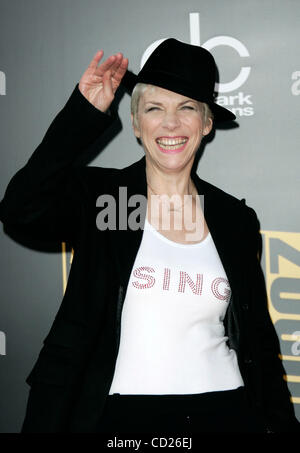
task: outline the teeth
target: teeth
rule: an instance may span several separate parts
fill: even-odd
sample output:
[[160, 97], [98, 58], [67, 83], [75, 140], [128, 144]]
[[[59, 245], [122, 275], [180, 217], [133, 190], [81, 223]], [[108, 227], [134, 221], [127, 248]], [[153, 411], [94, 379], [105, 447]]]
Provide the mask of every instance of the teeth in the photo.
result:
[[171, 146], [182, 145], [187, 142], [188, 139], [187, 138], [183, 138], [173, 139], [161, 138], [163, 139], [157, 139], [157, 143], [164, 146], [168, 147]]
[[184, 144], [171, 145], [167, 145], [159, 144], [159, 145], [162, 149], [169, 150], [174, 150], [182, 147], [183, 145]]

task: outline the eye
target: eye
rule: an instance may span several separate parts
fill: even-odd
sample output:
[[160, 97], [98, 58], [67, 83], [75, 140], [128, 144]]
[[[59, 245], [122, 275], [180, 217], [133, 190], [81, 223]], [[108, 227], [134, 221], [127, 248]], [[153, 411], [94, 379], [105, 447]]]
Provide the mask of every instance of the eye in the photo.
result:
[[195, 107], [194, 107], [190, 105], [186, 105], [182, 106], [182, 109], [192, 110], [196, 110]]
[[159, 110], [159, 108], [154, 106], [152, 107], [150, 107], [146, 109], [146, 113], [151, 111], [158, 110]]

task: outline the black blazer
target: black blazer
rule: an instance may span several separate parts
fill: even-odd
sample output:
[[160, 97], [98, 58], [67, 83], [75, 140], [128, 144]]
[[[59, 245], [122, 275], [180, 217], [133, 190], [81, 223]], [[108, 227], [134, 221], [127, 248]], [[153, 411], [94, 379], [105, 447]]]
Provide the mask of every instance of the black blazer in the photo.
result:
[[[19, 232], [22, 236], [47, 241], [67, 241], [74, 248], [74, 256], [64, 297], [51, 329], [45, 340], [37, 361], [26, 382], [31, 386], [23, 432], [95, 432], [113, 378], [120, 338], [121, 312], [132, 267], [142, 238], [143, 230], [120, 229], [99, 231], [95, 222], [99, 211], [96, 200], [102, 194], [113, 194], [119, 209], [119, 187], [127, 187], [128, 199], [135, 194], [147, 195], [145, 157], [124, 169], [77, 166], [76, 162], [91, 144], [112, 126], [114, 118], [97, 110], [81, 94], [77, 85], [65, 106], [53, 121], [41, 143], [26, 164], [11, 180], [0, 206], [0, 217], [8, 231]], [[229, 346], [236, 350], [240, 369], [250, 403], [269, 431], [280, 432], [292, 430], [297, 424], [286, 383], [283, 379], [284, 371], [279, 356], [279, 342], [268, 312], [264, 280], [259, 261], [261, 253], [261, 240], [258, 221], [254, 211], [241, 201], [202, 180], [193, 172], [192, 177], [199, 194], [203, 194], [205, 217], [230, 283], [232, 295], [224, 322]], [[137, 208], [128, 206], [128, 215]], [[143, 221], [146, 213], [144, 209], [140, 214]]]

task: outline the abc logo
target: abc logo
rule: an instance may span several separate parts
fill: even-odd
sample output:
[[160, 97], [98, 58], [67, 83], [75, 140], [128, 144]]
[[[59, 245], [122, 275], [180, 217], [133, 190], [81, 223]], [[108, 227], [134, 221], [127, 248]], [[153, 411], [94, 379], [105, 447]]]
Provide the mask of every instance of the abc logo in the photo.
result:
[[[217, 36], [212, 38], [201, 44], [200, 35], [200, 26], [199, 13], [190, 13], [190, 43], [194, 45], [200, 45], [209, 51], [219, 46], [228, 46], [235, 50], [241, 58], [249, 57], [249, 53], [245, 45], [237, 39], [229, 36]], [[218, 93], [228, 93], [237, 90], [245, 83], [249, 76], [251, 70], [250, 66], [242, 66], [239, 73], [231, 82], [216, 84], [215, 89]], [[141, 61], [141, 67], [142, 67], [150, 55], [158, 45], [162, 43], [166, 38], [157, 40], [149, 45], [143, 54]]]

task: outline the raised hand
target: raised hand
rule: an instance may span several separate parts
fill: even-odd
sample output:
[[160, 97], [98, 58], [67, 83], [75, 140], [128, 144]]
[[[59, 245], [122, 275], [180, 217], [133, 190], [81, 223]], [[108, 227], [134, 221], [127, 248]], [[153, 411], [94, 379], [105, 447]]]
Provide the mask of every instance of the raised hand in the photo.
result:
[[128, 67], [128, 59], [123, 57], [123, 53], [118, 53], [109, 57], [98, 66], [98, 64], [102, 58], [104, 53], [102, 49], [96, 53], [88, 67], [82, 76], [79, 83], [79, 89], [86, 99], [97, 108], [103, 112], [107, 111], [114, 98], [115, 93]]

